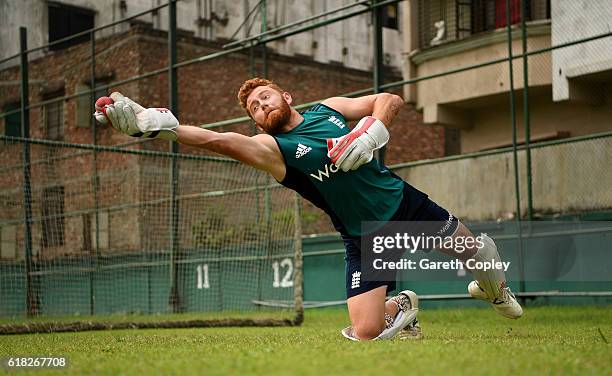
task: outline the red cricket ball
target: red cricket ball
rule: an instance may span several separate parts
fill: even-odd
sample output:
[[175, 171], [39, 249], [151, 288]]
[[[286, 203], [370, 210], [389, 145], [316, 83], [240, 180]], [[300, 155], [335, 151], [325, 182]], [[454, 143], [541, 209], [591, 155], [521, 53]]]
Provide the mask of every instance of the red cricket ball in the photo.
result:
[[114, 103], [113, 99], [109, 97], [105, 96], [97, 99], [95, 103], [95, 110], [98, 111], [102, 111], [105, 105], [109, 105]]

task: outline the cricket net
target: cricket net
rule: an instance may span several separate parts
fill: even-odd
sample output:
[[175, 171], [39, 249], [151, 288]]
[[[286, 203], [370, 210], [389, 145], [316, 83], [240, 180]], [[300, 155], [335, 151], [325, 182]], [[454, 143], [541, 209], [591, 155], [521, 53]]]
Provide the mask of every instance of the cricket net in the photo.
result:
[[[1, 333], [18, 333], [134, 327], [154, 327], [276, 325], [294, 325], [302, 322], [301, 232], [298, 201], [294, 193], [282, 187], [267, 175], [230, 159], [143, 150], [139, 150], [3, 137], [0, 141], [0, 298]], [[267, 301], [290, 301], [285, 308], [271, 308]]]

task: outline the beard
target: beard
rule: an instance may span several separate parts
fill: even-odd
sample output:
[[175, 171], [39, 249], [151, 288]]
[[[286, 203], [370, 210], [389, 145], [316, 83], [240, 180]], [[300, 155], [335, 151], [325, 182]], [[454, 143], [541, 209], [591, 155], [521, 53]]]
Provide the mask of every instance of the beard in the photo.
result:
[[272, 135], [277, 134], [283, 126], [287, 124], [290, 119], [291, 115], [291, 109], [287, 102], [283, 99], [279, 108], [273, 110], [267, 114], [266, 119], [262, 127], [265, 132]]

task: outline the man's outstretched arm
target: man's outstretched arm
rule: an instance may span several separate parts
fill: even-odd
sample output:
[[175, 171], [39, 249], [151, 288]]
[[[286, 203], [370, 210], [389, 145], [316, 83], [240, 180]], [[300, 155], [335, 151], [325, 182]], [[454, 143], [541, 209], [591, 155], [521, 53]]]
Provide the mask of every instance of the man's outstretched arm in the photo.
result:
[[272, 136], [262, 134], [251, 137], [232, 132], [220, 133], [193, 126], [181, 125], [171, 112], [164, 108], [145, 108], [117, 92], [113, 92], [109, 98], [103, 97], [97, 100], [95, 118], [102, 123], [110, 123], [112, 127], [121, 132], [134, 137], [149, 138], [160, 138], [177, 141], [183, 144], [206, 149], [222, 154], [269, 173], [280, 181], [284, 178], [286, 171], [284, 161], [279, 148]]
[[286, 170], [283, 158], [276, 142], [271, 135], [261, 134], [250, 137], [238, 133], [230, 132], [220, 133], [194, 126], [184, 125], [179, 125], [176, 129], [177, 141], [182, 144], [207, 149], [240, 161], [248, 165], [270, 173], [273, 177], [279, 181], [283, 180]]

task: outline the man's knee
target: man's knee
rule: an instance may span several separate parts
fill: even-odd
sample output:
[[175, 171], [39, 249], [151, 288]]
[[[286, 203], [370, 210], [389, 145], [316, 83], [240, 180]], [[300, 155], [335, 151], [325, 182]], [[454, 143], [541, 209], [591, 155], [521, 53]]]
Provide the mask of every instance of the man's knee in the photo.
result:
[[383, 323], [371, 321], [362, 322], [358, 323], [353, 326], [355, 333], [358, 338], [362, 340], [370, 340], [376, 338], [384, 329], [384, 321]]

